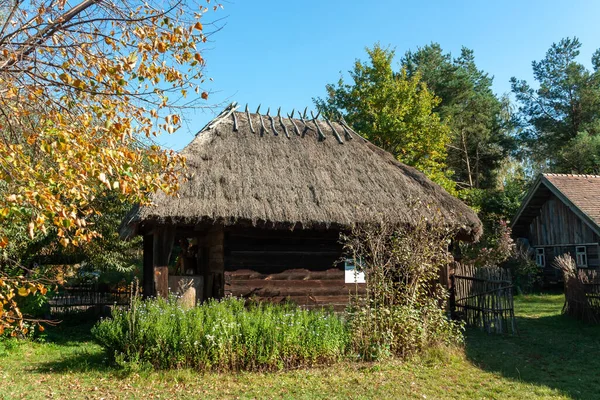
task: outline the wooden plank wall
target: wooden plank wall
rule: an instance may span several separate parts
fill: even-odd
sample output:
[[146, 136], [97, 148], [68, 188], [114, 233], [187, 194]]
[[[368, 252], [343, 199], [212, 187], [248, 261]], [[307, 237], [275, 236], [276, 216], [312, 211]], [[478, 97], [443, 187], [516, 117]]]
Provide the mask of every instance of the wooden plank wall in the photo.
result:
[[561, 201], [553, 195], [547, 201], [541, 208], [540, 215], [533, 220], [529, 228], [529, 240], [532, 246], [556, 245], [565, 244], [594, 243], [598, 243], [598, 237], [587, 224], [586, 224]]
[[308, 231], [304, 230], [290, 231], [265, 230], [256, 228], [229, 228], [225, 234], [225, 290], [226, 294], [265, 301], [280, 302], [288, 300], [310, 308], [331, 306], [335, 309], [342, 309], [347, 305], [350, 293], [364, 293], [364, 285], [344, 284], [343, 263], [339, 263], [343, 248], [339, 242], [339, 231]]
[[[552, 265], [554, 258], [568, 251], [568, 249], [561, 247], [549, 247], [545, 248], [545, 252], [546, 266], [542, 272], [543, 279], [545, 283], [554, 284], [558, 283], [563, 281], [562, 272], [558, 269], [553, 267]], [[574, 256], [574, 252], [572, 255]]]
[[587, 250], [588, 264], [590, 268], [600, 268], [600, 251], [599, 246], [587, 246]]
[[[567, 253], [571, 255], [574, 260], [576, 259], [576, 246], [555, 246], [557, 247], [545, 248], [546, 257], [547, 261], [550, 260], [550, 262], [556, 257], [563, 254]], [[600, 267], [599, 249], [597, 245], [588, 245], [586, 247], [588, 267], [593, 269]], [[561, 273], [557, 269], [553, 268], [559, 274]]]
[[552, 266], [554, 258], [562, 254], [569, 253], [575, 260], [577, 244], [586, 244], [588, 263], [588, 268], [600, 268], [600, 261], [598, 243], [599, 239], [597, 234], [559, 199], [551, 194], [540, 210], [540, 215], [533, 220], [529, 227], [529, 242], [532, 247], [545, 247], [546, 267], [543, 274], [546, 282], [555, 282], [562, 281], [562, 274]]

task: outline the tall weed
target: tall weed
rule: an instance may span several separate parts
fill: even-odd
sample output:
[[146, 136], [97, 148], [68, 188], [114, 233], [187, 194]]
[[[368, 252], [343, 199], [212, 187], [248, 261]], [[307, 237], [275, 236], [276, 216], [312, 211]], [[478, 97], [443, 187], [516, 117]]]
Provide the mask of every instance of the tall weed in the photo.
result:
[[158, 369], [190, 367], [201, 370], [273, 370], [335, 362], [345, 355], [349, 339], [347, 329], [343, 321], [335, 315], [322, 311], [306, 311], [291, 305], [261, 304], [246, 306], [243, 299], [229, 298], [220, 301], [212, 300], [194, 308], [186, 310], [179, 306], [175, 299], [158, 299], [142, 300], [135, 297], [130, 308], [115, 310], [112, 318], [101, 321], [92, 330], [95, 339], [108, 350], [113, 357], [122, 364], [131, 363], [149, 364]]
[[398, 225], [384, 221], [380, 223], [355, 227], [351, 235], [342, 238], [347, 255], [353, 258], [357, 266], [366, 273], [366, 296], [354, 298], [348, 309], [348, 321], [351, 334], [351, 351], [362, 360], [376, 360], [392, 356], [406, 357], [440, 345], [458, 343], [462, 341], [462, 325], [449, 319], [446, 314], [448, 292], [439, 283], [439, 271], [453, 261], [448, 249], [453, 232], [445, 228], [443, 221], [427, 220], [423, 218], [410, 226]]

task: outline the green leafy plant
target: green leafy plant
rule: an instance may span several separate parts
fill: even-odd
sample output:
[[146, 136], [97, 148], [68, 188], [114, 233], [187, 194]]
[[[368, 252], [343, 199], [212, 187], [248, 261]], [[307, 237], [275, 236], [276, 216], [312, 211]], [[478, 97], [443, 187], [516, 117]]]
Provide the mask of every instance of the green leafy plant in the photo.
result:
[[530, 247], [517, 243], [514, 252], [510, 258], [501, 265], [510, 270], [516, 292], [519, 294], [523, 294], [530, 293], [539, 288], [543, 280], [542, 271], [544, 270], [534, 261], [533, 251]]
[[100, 321], [92, 330], [94, 337], [120, 365], [132, 370], [151, 366], [157, 369], [167, 369], [188, 367], [200, 370], [275, 370], [336, 362], [345, 355], [349, 336], [344, 322], [337, 316], [324, 311], [307, 311], [290, 304], [246, 304], [244, 299], [228, 298], [221, 301], [212, 300], [194, 308], [186, 310], [179, 305], [176, 298], [143, 300], [135, 296], [129, 309], [118, 309], [113, 312], [113, 318]]
[[512, 231], [507, 222], [503, 220], [499, 220], [488, 230], [483, 238], [479, 243], [473, 244], [462, 244], [461, 251], [464, 258], [460, 261], [464, 264], [471, 264], [477, 267], [496, 267], [505, 268], [510, 271], [515, 290], [520, 294], [531, 292], [541, 281], [541, 269], [534, 261], [530, 248], [514, 242], [512, 238]]

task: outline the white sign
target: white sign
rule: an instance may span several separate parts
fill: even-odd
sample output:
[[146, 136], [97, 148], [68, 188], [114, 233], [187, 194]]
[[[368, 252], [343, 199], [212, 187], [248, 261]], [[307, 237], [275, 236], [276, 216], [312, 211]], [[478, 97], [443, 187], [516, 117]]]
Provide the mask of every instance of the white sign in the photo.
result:
[[357, 270], [354, 260], [345, 260], [345, 283], [365, 283], [365, 276], [364, 272]]

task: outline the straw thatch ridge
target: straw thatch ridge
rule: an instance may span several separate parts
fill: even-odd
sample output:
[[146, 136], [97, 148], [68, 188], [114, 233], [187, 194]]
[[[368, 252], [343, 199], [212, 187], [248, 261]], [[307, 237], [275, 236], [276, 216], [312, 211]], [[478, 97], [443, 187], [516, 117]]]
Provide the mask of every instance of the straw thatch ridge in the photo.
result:
[[[153, 199], [154, 206], [134, 208], [123, 221], [121, 232], [122, 237], [130, 237], [137, 232], [140, 223], [171, 223], [191, 225], [209, 221], [231, 225], [239, 222], [293, 229], [349, 227], [357, 223], [377, 222], [385, 215], [386, 219], [401, 223], [410, 223], [423, 216], [434, 219], [441, 215], [444, 222], [466, 240], [477, 240], [482, 232], [481, 222], [472, 210], [415, 169], [398, 162], [393, 156], [364, 139], [341, 123], [319, 120], [304, 120], [274, 117], [274, 124], [268, 116], [241, 112], [228, 112], [208, 124], [181, 153], [187, 159], [189, 179], [182, 183], [177, 197], [170, 197], [158, 192]], [[273, 134], [273, 125], [278, 134]]]

